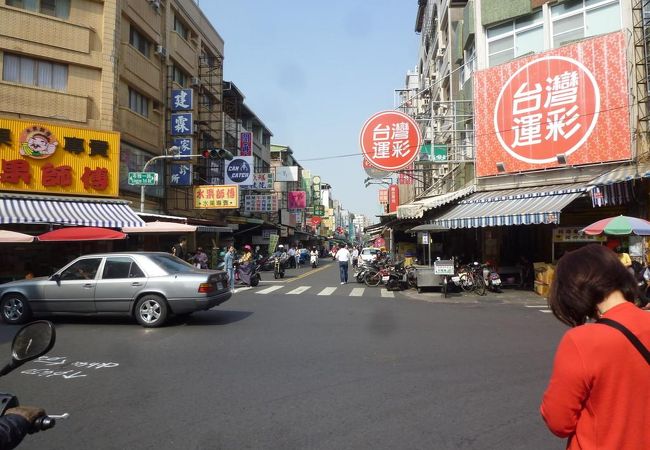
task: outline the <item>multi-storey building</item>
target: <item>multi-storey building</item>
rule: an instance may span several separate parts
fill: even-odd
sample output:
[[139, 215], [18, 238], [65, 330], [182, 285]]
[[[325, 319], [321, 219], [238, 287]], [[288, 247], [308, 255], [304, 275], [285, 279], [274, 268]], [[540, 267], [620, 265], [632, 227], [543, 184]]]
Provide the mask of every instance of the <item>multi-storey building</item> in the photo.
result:
[[415, 29], [422, 37], [417, 69], [419, 80], [418, 88], [407, 87], [397, 105], [420, 121], [425, 139], [417, 174], [423, 184], [417, 199], [399, 207], [397, 215], [405, 229], [419, 222], [452, 229], [446, 236], [444, 253], [489, 258], [511, 266], [521, 256], [531, 260], [550, 261], [563, 252], [593, 239], [573, 232], [599, 218], [622, 213], [647, 217], [647, 185], [643, 178], [648, 171], [648, 35], [646, 2], [634, 0], [515, 0], [507, 2], [496, 0], [419, 0]]

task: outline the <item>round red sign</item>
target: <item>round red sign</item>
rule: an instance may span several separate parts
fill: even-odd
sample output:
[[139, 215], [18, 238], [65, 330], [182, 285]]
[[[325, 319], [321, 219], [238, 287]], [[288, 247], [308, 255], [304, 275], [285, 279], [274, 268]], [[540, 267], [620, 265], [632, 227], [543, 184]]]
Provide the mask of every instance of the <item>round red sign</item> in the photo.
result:
[[311, 218], [311, 222], [314, 227], [319, 225], [320, 224], [322, 220], [320, 216], [314, 216]]
[[393, 171], [401, 169], [412, 163], [417, 157], [421, 143], [421, 133], [417, 124], [411, 117], [398, 111], [391, 110], [377, 113], [365, 122], [360, 134], [360, 145], [365, 158], [375, 167], [387, 171]]
[[552, 55], [536, 59], [518, 69], [506, 82], [497, 98], [494, 114], [494, 125], [497, 137], [502, 147], [512, 156], [518, 160], [533, 164], [553, 163], [561, 153], [566, 157], [581, 147], [594, 130], [600, 111], [600, 92], [594, 76], [589, 69], [577, 60], [563, 56]]

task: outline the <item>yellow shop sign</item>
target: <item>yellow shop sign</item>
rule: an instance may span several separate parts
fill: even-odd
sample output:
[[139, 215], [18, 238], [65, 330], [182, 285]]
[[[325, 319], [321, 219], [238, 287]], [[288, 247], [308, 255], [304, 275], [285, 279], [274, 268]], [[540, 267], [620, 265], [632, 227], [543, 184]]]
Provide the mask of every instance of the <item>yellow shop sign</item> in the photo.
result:
[[119, 188], [119, 150], [120, 136], [117, 132], [93, 130], [55, 125], [41, 122], [4, 119], [0, 118], [0, 190], [98, 196], [117, 197]]

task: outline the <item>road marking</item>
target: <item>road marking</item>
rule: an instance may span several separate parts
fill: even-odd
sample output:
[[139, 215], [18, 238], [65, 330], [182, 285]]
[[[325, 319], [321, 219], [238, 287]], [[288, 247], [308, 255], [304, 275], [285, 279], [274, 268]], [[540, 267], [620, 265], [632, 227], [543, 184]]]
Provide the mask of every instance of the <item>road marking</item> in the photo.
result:
[[524, 305], [525, 307], [530, 308], [546, 308], [549, 306], [547, 305]]
[[252, 289], [253, 288], [249, 286], [247, 287], [243, 287], [237, 288], [235, 289], [235, 293], [236, 293]]
[[273, 286], [269, 287], [259, 291], [256, 291], [256, 294], [268, 294], [282, 288], [284, 286]]
[[390, 298], [394, 298], [394, 292], [390, 291], [389, 291], [386, 289], [382, 288], [381, 291], [381, 297]]
[[324, 265], [315, 269], [312, 268], [312, 269], [294, 278], [289, 279], [285, 282], [292, 282], [303, 278], [308, 276], [319, 272], [331, 266], [329, 265]]
[[288, 295], [297, 295], [302, 293], [306, 291], [312, 287], [310, 286], [301, 286], [297, 288], [286, 293]]
[[337, 288], [335, 287], [327, 287], [317, 294], [317, 295], [322, 296], [328, 296], [332, 294]]
[[547, 313], [551, 313], [553, 312], [549, 309], [544, 309], [546, 310], [541, 310], [538, 312]]
[[353, 288], [350, 294], [350, 296], [362, 296], [364, 292], [365, 288]]

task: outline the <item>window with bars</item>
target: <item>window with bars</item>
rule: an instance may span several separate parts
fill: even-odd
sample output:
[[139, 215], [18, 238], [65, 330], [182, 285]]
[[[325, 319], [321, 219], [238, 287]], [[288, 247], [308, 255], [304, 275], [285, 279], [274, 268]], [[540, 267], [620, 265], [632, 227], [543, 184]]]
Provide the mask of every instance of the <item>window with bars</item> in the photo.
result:
[[148, 58], [150, 54], [151, 42], [136, 28], [130, 23], [129, 38], [129, 43], [134, 47], [141, 53]]
[[129, 109], [145, 117], [149, 117], [149, 99], [145, 96], [134, 89], [129, 87]]
[[68, 19], [70, 11], [70, 0], [6, 0], [6, 5], [40, 13], [63, 19]]
[[38, 59], [6, 53], [3, 55], [3, 67], [2, 80], [27, 85], [63, 91], [67, 90], [68, 69], [67, 65], [60, 64]]

